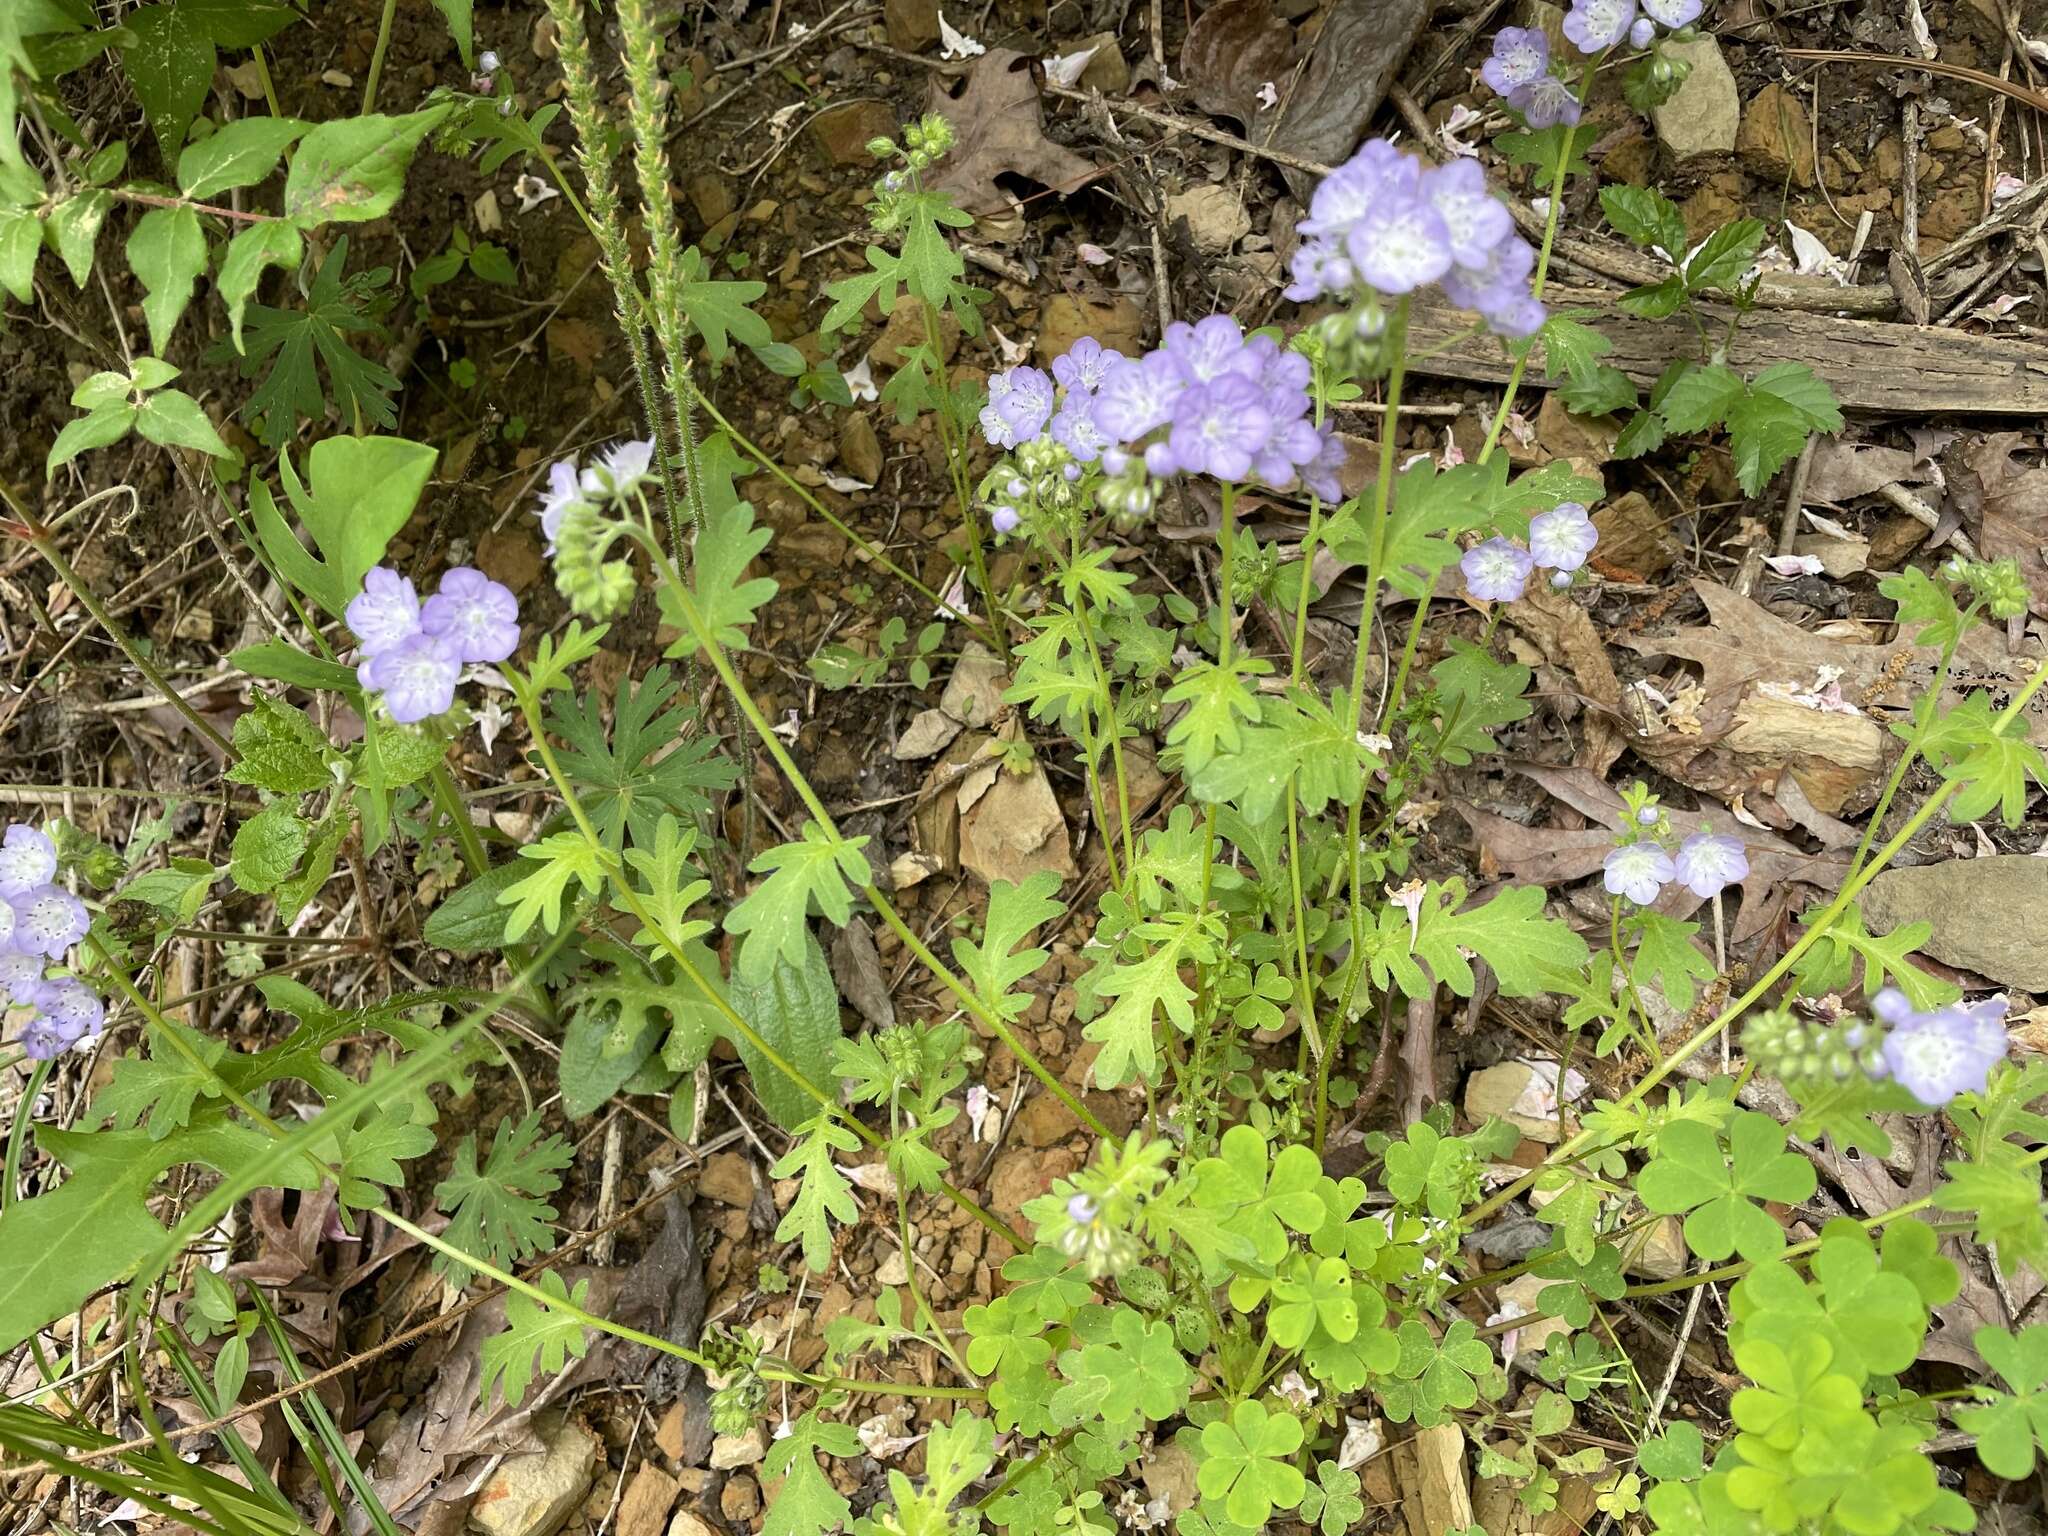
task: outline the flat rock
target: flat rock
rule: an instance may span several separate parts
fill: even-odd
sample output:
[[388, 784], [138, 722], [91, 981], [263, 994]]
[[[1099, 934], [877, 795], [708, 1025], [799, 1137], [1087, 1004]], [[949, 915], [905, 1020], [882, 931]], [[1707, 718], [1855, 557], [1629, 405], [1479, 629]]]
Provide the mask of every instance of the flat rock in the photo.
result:
[[470, 1522], [487, 1536], [552, 1536], [580, 1504], [591, 1486], [598, 1450], [597, 1442], [577, 1422], [564, 1420], [545, 1436], [543, 1451], [506, 1458], [479, 1493], [470, 1511]]
[[717, 1471], [730, 1471], [762, 1462], [766, 1451], [766, 1443], [763, 1429], [757, 1425], [741, 1436], [719, 1436], [714, 1439], [709, 1458], [710, 1469]]
[[[1558, 1074], [1557, 1062], [1509, 1060], [1471, 1074], [1465, 1085], [1464, 1113], [1477, 1124], [1498, 1116], [1509, 1121], [1529, 1140], [1549, 1144], [1559, 1141], [1560, 1129], [1556, 1090]], [[1567, 1098], [1583, 1091], [1587, 1083], [1579, 1073], [1567, 1070], [1565, 1083]]]
[[755, 1185], [748, 1159], [739, 1153], [722, 1152], [709, 1155], [698, 1175], [697, 1190], [700, 1196], [743, 1210], [751, 1206], [754, 1197]]
[[657, 1536], [662, 1530], [680, 1489], [679, 1481], [655, 1466], [643, 1464], [627, 1485], [619, 1507], [616, 1525], [619, 1536]]
[[1213, 255], [1223, 255], [1251, 231], [1251, 220], [1242, 199], [1225, 186], [1202, 182], [1166, 199], [1165, 210], [1169, 223], [1185, 219], [1191, 241], [1197, 250]]
[[898, 126], [896, 114], [887, 103], [877, 100], [862, 100], [826, 108], [811, 120], [810, 129], [813, 137], [830, 162], [836, 165], [876, 165], [866, 146], [874, 138], [895, 136]]
[[1625, 1246], [1624, 1272], [1632, 1276], [1658, 1280], [1672, 1280], [1685, 1272], [1690, 1258], [1678, 1217], [1666, 1215], [1659, 1218], [1644, 1233], [1629, 1239]]
[[1135, 301], [1123, 295], [1105, 304], [1066, 294], [1058, 294], [1044, 304], [1036, 338], [1037, 362], [1047, 368], [1053, 360], [1065, 354], [1076, 340], [1087, 336], [1130, 357], [1144, 352], [1144, 318]]
[[1744, 166], [1760, 177], [1778, 184], [1788, 179], [1798, 188], [1811, 188], [1815, 183], [1815, 160], [1811, 125], [1800, 97], [1773, 81], [1757, 93], [1742, 110], [1735, 148]]
[[1691, 71], [1676, 93], [1651, 114], [1660, 141], [1681, 161], [1708, 154], [1729, 153], [1735, 149], [1741, 118], [1741, 102], [1736, 82], [1714, 37], [1704, 36], [1690, 44], [1667, 44], [1666, 54], [1689, 62]]
[[945, 714], [969, 727], [987, 727], [1004, 709], [1002, 694], [1008, 682], [1001, 659], [979, 641], [971, 640], [966, 644], [942, 694], [939, 707]]
[[1933, 931], [1921, 950], [1946, 964], [1976, 972], [2000, 984], [2034, 992], [2048, 991], [2048, 948], [2040, 940], [2040, 917], [2048, 908], [2048, 860], [2025, 855], [1996, 855], [1885, 871], [1864, 892], [1861, 899], [1865, 922], [1873, 932], [1887, 932], [1906, 923], [1928, 922]]
[[904, 729], [891, 749], [892, 758], [899, 761], [919, 760], [931, 756], [945, 748], [963, 730], [963, 723], [941, 708], [929, 708], [918, 713]]
[[890, 45], [905, 52], [920, 53], [936, 44], [940, 38], [938, 0], [885, 0], [884, 19]]

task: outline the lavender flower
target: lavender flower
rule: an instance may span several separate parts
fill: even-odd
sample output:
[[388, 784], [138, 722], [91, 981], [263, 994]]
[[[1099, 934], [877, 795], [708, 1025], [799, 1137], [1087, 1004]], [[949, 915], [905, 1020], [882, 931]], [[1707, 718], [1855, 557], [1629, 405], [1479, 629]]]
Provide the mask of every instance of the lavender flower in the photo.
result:
[[1572, 0], [1572, 6], [1562, 25], [1563, 34], [1584, 54], [1599, 54], [1625, 37], [1636, 14], [1636, 0]]
[[1096, 338], [1085, 336], [1076, 340], [1064, 354], [1051, 364], [1052, 374], [1059, 384], [1071, 391], [1081, 391], [1091, 395], [1100, 388], [1110, 369], [1125, 356], [1114, 348], [1105, 348]]
[[995, 533], [1002, 535], [1012, 534], [1020, 525], [1021, 517], [1017, 509], [1008, 505], [998, 505], [992, 509], [990, 519], [991, 527]]
[[1299, 466], [1300, 480], [1310, 492], [1327, 502], [1337, 503], [1344, 498], [1339, 475], [1346, 461], [1346, 449], [1332, 428], [1327, 424], [1317, 430], [1318, 444], [1315, 456]]
[[1733, 836], [1700, 832], [1688, 837], [1681, 845], [1674, 864], [1676, 879], [1693, 894], [1704, 899], [1715, 897], [1728, 886], [1738, 884], [1749, 876], [1750, 870], [1743, 843]]
[[1259, 370], [1257, 360], [1249, 356], [1244, 333], [1235, 318], [1226, 314], [1211, 315], [1192, 325], [1179, 321], [1167, 326], [1160, 351], [1169, 360], [1185, 385], [1200, 385], [1230, 374], [1253, 375]]
[[1053, 417], [1050, 426], [1051, 437], [1065, 448], [1082, 464], [1095, 462], [1111, 441], [1098, 422], [1091, 397], [1078, 390], [1071, 389], [1062, 407]]
[[1504, 100], [1521, 113], [1528, 127], [1538, 130], [1559, 126], [1577, 126], [1583, 106], [1568, 84], [1554, 76], [1546, 75], [1509, 93]]
[[1022, 365], [992, 376], [988, 382], [988, 400], [978, 418], [985, 436], [993, 446], [1010, 449], [1039, 436], [1054, 408], [1053, 382], [1042, 370]]
[[1676, 870], [1670, 856], [1654, 842], [1639, 841], [1616, 848], [1607, 855], [1603, 864], [1603, 884], [1608, 894], [1624, 897], [1639, 906], [1648, 906], [1656, 900], [1662, 888], [1676, 878]]
[[0, 842], [0, 896], [13, 896], [48, 882], [55, 876], [58, 862], [55, 844], [44, 833], [24, 823], [8, 826]]
[[1521, 597], [1536, 561], [1530, 553], [1499, 537], [1495, 537], [1465, 552], [1459, 562], [1469, 595], [1483, 601], [1515, 601]]
[[61, 1054], [68, 1044], [62, 1037], [55, 1022], [45, 1015], [38, 1013], [31, 1018], [21, 1031], [18, 1042], [27, 1057], [32, 1060], [49, 1061]]
[[1248, 477], [1257, 454], [1270, 432], [1272, 419], [1256, 383], [1231, 373], [1187, 389], [1177, 401], [1168, 445], [1175, 461], [1182, 470], [1211, 475], [1218, 480], [1235, 481]]
[[1648, 16], [1640, 16], [1632, 23], [1628, 35], [1630, 45], [1637, 49], [1649, 49], [1654, 42], [1657, 34], [1656, 23]]
[[82, 902], [69, 891], [55, 884], [47, 884], [7, 899], [13, 913], [12, 947], [27, 954], [54, 960], [85, 937], [90, 925], [90, 914]]
[[1507, 27], [1495, 36], [1492, 53], [1480, 69], [1486, 85], [1502, 96], [1545, 77], [1549, 66], [1549, 45], [1547, 36], [1538, 28], [1521, 28]]
[[626, 440], [604, 451], [597, 462], [583, 471], [580, 484], [585, 496], [621, 499], [639, 490], [651, 477], [655, 447], [652, 440]]
[[1561, 572], [1575, 571], [1581, 567], [1597, 543], [1599, 535], [1583, 504], [1566, 502], [1533, 518], [1530, 525], [1529, 547], [1537, 565]]
[[1157, 350], [1139, 359], [1125, 359], [1111, 366], [1096, 397], [1094, 408], [1095, 420], [1104, 431], [1121, 443], [1132, 443], [1172, 420], [1175, 403], [1185, 386], [1175, 362]]
[[1926, 1012], [1914, 1011], [1897, 989], [1886, 988], [1873, 1002], [1873, 1011], [1893, 1025], [1882, 1046], [1883, 1061], [1890, 1076], [1922, 1103], [1938, 1109], [1963, 1092], [1984, 1092], [1991, 1069], [2006, 1056], [2007, 1040], [2002, 1021], [2009, 1005], [2003, 997], [1972, 1004], [1957, 1004]]
[[1674, 30], [1688, 26], [1697, 21], [1703, 11], [1703, 0], [1639, 0], [1640, 8], [1647, 16], [1663, 27]]
[[420, 624], [420, 604], [412, 581], [391, 569], [380, 565], [365, 574], [363, 590], [346, 606], [344, 617], [366, 655], [374, 655], [395, 646], [418, 631]]
[[34, 990], [42, 981], [43, 963], [40, 958], [18, 950], [0, 950], [0, 1002], [9, 1001], [22, 1005], [30, 1001]]
[[1444, 276], [1451, 268], [1454, 260], [1449, 231], [1442, 216], [1428, 203], [1418, 199], [1407, 203], [1389, 205], [1355, 225], [1346, 237], [1346, 250], [1363, 281], [1385, 294], [1407, 294]]
[[542, 493], [537, 511], [550, 554], [562, 523], [571, 508], [584, 500], [577, 464], [574, 459], [565, 459], [551, 464], [547, 491]]
[[443, 713], [451, 707], [462, 664], [456, 648], [448, 639], [421, 631], [391, 649], [370, 657], [359, 669], [358, 678], [366, 689], [380, 691], [394, 721], [408, 725]]
[[520, 637], [517, 600], [508, 588], [470, 567], [454, 567], [444, 574], [438, 593], [427, 601], [420, 614], [420, 628], [427, 634], [445, 639], [453, 648], [459, 660], [466, 663], [493, 663], [507, 659], [517, 650]]
[[1428, 179], [1426, 198], [1444, 225], [1453, 261], [1464, 267], [1486, 264], [1492, 250], [1511, 234], [1514, 225], [1505, 205], [1492, 195], [1486, 183], [1484, 170], [1476, 160], [1457, 159], [1435, 170]]
[[70, 1045], [98, 1034], [105, 1018], [105, 1007], [101, 999], [79, 981], [67, 978], [40, 985], [32, 1000], [40, 1015], [49, 1021], [65, 1044]]

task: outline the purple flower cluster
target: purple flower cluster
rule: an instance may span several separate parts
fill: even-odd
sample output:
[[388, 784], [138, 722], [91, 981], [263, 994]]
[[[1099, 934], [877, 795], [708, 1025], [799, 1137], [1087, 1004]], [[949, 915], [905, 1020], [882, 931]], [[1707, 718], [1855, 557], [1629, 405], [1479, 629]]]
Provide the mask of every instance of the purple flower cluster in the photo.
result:
[[653, 478], [654, 445], [651, 440], [624, 440], [602, 451], [589, 466], [580, 468], [573, 457], [550, 465], [548, 485], [542, 494], [537, 512], [552, 555], [561, 525], [572, 510], [608, 500], [621, 500], [636, 493]]
[[1539, 29], [1509, 27], [1496, 34], [1492, 53], [1481, 67], [1482, 79], [1519, 113], [1530, 128], [1539, 130], [1561, 125], [1576, 126], [1582, 106], [1568, 84], [1551, 73], [1548, 36]]
[[1685, 839], [1674, 857], [1652, 839], [1640, 839], [1615, 848], [1604, 858], [1603, 883], [1607, 892], [1643, 907], [1654, 903], [1663, 889], [1675, 881], [1700, 899], [1709, 899], [1747, 878], [1750, 872], [1744, 845], [1735, 837], [1701, 831]]
[[[1296, 226], [1303, 240], [1293, 256], [1287, 297], [1299, 301], [1348, 295], [1360, 287], [1380, 296], [1401, 296], [1436, 283], [1453, 304], [1478, 311], [1490, 329], [1509, 338], [1531, 336], [1543, 323], [1545, 308], [1528, 291], [1536, 253], [1514, 230], [1507, 208], [1490, 192], [1478, 162], [1461, 158], [1433, 169], [1384, 140], [1372, 140], [1323, 180], [1313, 195], [1308, 216]], [[1363, 324], [1382, 324], [1375, 310], [1367, 310]]]
[[30, 1059], [46, 1060], [97, 1035], [105, 1017], [101, 1000], [84, 984], [72, 978], [45, 980], [46, 969], [86, 936], [91, 918], [83, 902], [57, 882], [58, 851], [49, 837], [35, 828], [17, 823], [0, 832], [0, 1010], [20, 1006], [33, 1011], [19, 1033], [19, 1042]]
[[1885, 988], [1872, 1001], [1873, 1012], [1890, 1027], [1882, 1045], [1883, 1069], [1874, 1075], [1889, 1076], [1929, 1108], [1941, 1108], [1962, 1092], [1984, 1092], [1992, 1068], [2006, 1057], [2008, 1043], [2003, 1021], [2009, 1004], [2003, 996], [1971, 1004], [1959, 1003], [1924, 1012], [1914, 1010], [1903, 994], [1894, 988]]
[[[997, 447], [1014, 449], [1048, 434], [1079, 464], [1099, 463], [1110, 475], [1122, 475], [1138, 459], [1152, 476], [1192, 473], [1286, 490], [1298, 481], [1326, 500], [1342, 500], [1337, 478], [1344, 454], [1333, 432], [1312, 422], [1309, 362], [1266, 335], [1247, 337], [1233, 316], [1215, 314], [1195, 324], [1171, 324], [1159, 349], [1133, 359], [1084, 337], [1053, 364], [1052, 375], [1024, 366], [993, 376], [980, 420], [985, 436]], [[993, 519], [999, 533], [1016, 527], [1016, 508], [997, 506]]]
[[501, 662], [513, 654], [520, 641], [517, 601], [509, 589], [470, 567], [454, 567], [444, 575], [439, 591], [422, 605], [411, 581], [386, 567], [376, 567], [366, 574], [364, 589], [348, 605], [344, 615], [365, 656], [357, 672], [364, 689], [381, 695], [394, 720], [407, 725], [443, 713], [453, 705], [455, 688], [465, 664]]
[[1498, 535], [1465, 552], [1459, 562], [1469, 596], [1482, 601], [1514, 601], [1520, 599], [1535, 568], [1552, 569], [1554, 585], [1569, 586], [1571, 573], [1581, 568], [1597, 543], [1599, 534], [1583, 504], [1566, 502], [1532, 519], [1527, 550]]

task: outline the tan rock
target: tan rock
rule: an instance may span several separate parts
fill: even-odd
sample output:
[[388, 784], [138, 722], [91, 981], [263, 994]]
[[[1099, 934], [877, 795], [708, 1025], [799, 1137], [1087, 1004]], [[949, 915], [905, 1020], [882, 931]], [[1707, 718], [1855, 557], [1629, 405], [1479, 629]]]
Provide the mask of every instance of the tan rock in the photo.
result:
[[1080, 1122], [1071, 1109], [1049, 1093], [1038, 1093], [1028, 1100], [1017, 1116], [1015, 1130], [1025, 1145], [1035, 1148], [1044, 1148], [1064, 1140], [1078, 1128]]
[[712, 172], [702, 172], [691, 177], [686, 186], [687, 195], [702, 225], [707, 228], [717, 225], [735, 212], [737, 206], [729, 182]]
[[989, 1199], [992, 1209], [1014, 1224], [1020, 1217], [1023, 1205], [1049, 1191], [1054, 1180], [1067, 1170], [1069, 1160], [1062, 1154], [1016, 1147], [1004, 1152], [995, 1161], [989, 1179]]
[[[1569, 1325], [1562, 1318], [1538, 1316], [1542, 1311], [1537, 1299], [1543, 1290], [1556, 1283], [1553, 1279], [1528, 1273], [1503, 1284], [1497, 1290], [1498, 1304], [1488, 1326], [1529, 1316], [1529, 1323], [1513, 1328], [1515, 1357], [1543, 1354], [1550, 1337], [1571, 1332]], [[1508, 1335], [1502, 1334], [1503, 1350], [1508, 1349], [1505, 1341]]]
[[[897, 299], [882, 331], [869, 346], [866, 354], [872, 366], [893, 372], [902, 364], [903, 352], [926, 341], [924, 312], [920, 301], [907, 293]], [[942, 357], [949, 363], [957, 349], [960, 337], [958, 324], [949, 311], [941, 319], [939, 340]]]
[[863, 412], [851, 411], [845, 414], [838, 441], [838, 463], [849, 475], [872, 486], [880, 481], [884, 462], [884, 454], [873, 424]]
[[658, 1449], [672, 1461], [680, 1461], [684, 1455], [686, 1424], [686, 1408], [683, 1399], [677, 1399], [665, 1412], [655, 1431], [655, 1441]]
[[1420, 1529], [1429, 1532], [1450, 1532], [1470, 1527], [1473, 1515], [1466, 1458], [1466, 1437], [1463, 1425], [1451, 1423], [1417, 1431], [1411, 1442], [1417, 1481], [1407, 1490], [1411, 1528], [1417, 1506], [1420, 1512]]
[[1933, 926], [1923, 951], [1945, 963], [1978, 972], [1994, 981], [2031, 992], [2048, 992], [2048, 948], [2040, 942], [2040, 916], [2048, 910], [2048, 860], [2028, 855], [2009, 854], [1886, 870], [1862, 895], [1863, 914], [1872, 932], [1888, 932], [1897, 926], [1924, 921]]
[[761, 1510], [761, 1491], [753, 1478], [743, 1473], [735, 1473], [727, 1481], [720, 1493], [720, 1509], [726, 1520], [735, 1527], [744, 1530]]
[[[1466, 1115], [1476, 1124], [1492, 1118], [1507, 1119], [1530, 1140], [1552, 1145], [1561, 1138], [1556, 1102], [1557, 1062], [1510, 1060], [1470, 1074], [1463, 1101]], [[1583, 1091], [1584, 1079], [1572, 1071], [1566, 1078], [1567, 1097], [1575, 1087]]]
[[719, 1530], [690, 1510], [676, 1511], [668, 1527], [667, 1536], [724, 1536]]
[[574, 1420], [562, 1420], [543, 1432], [543, 1448], [540, 1452], [506, 1458], [483, 1486], [470, 1510], [470, 1522], [486, 1536], [552, 1536], [580, 1504], [591, 1485], [598, 1452], [598, 1442]]
[[963, 727], [961, 722], [938, 707], [920, 711], [904, 729], [891, 749], [891, 756], [899, 761], [919, 760], [939, 752], [958, 735]]
[[1651, 116], [1660, 140], [1681, 161], [1710, 154], [1731, 152], [1735, 147], [1742, 108], [1737, 85], [1715, 38], [1708, 34], [1689, 44], [1667, 44], [1666, 53], [1691, 65], [1685, 81], [1668, 101], [1653, 110]]
[[715, 1471], [731, 1471], [762, 1462], [766, 1452], [765, 1432], [757, 1425], [741, 1436], [718, 1436], [714, 1438], [709, 1459], [710, 1468]]
[[1006, 709], [1001, 695], [1010, 682], [1000, 658], [978, 640], [968, 640], [943, 691], [939, 706], [947, 715], [969, 727], [986, 728]]
[[1117, 35], [1112, 32], [1100, 32], [1080, 41], [1069, 51], [1076, 52], [1091, 48], [1096, 49], [1078, 80], [1081, 89], [1099, 91], [1107, 95], [1122, 96], [1130, 87], [1130, 70], [1121, 50]]
[[1197, 250], [1212, 255], [1224, 255], [1251, 230], [1251, 220], [1242, 199], [1227, 186], [1202, 182], [1168, 198], [1164, 207], [1169, 225], [1185, 220], [1191, 242]]
[[1625, 1246], [1624, 1270], [1628, 1275], [1659, 1280], [1674, 1279], [1685, 1272], [1689, 1259], [1681, 1222], [1678, 1217], [1666, 1215], [1659, 1218], [1642, 1232], [1628, 1239]]
[[894, 137], [899, 126], [894, 112], [885, 102], [869, 99], [828, 107], [811, 120], [810, 133], [831, 164], [843, 166], [877, 164], [865, 146], [877, 137]]
[[940, 38], [937, 0], [885, 0], [884, 19], [890, 45], [905, 52], [920, 53], [934, 46]]
[[721, 1151], [708, 1157], [698, 1175], [697, 1186], [699, 1195], [741, 1210], [747, 1209], [752, 1203], [756, 1187], [750, 1163], [743, 1154]]
[[616, 1524], [619, 1536], [657, 1536], [663, 1529], [680, 1488], [678, 1481], [655, 1466], [643, 1464], [628, 1483], [620, 1502]]
[[1043, 306], [1036, 344], [1039, 366], [1047, 367], [1081, 337], [1092, 336], [1102, 344], [1132, 357], [1144, 352], [1145, 322], [1136, 302], [1123, 295], [1108, 303], [1100, 304], [1068, 294], [1058, 294]]
[[1782, 184], [1788, 177], [1793, 185], [1803, 189], [1814, 186], [1816, 169], [1811, 125], [1801, 98], [1774, 81], [1758, 92], [1742, 110], [1735, 148], [1744, 167], [1767, 181]]
[[489, 531], [479, 541], [476, 553], [476, 566], [488, 577], [503, 584], [516, 595], [524, 593], [538, 580], [544, 570], [544, 559], [540, 543], [523, 525]]

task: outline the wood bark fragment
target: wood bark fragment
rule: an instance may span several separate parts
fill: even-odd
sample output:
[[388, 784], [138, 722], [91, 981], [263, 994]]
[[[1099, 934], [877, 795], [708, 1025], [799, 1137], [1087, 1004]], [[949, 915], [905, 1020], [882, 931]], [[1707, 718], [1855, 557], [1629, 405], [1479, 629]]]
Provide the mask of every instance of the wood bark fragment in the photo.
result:
[[[1740, 372], [1753, 373], [1776, 362], [1803, 362], [1829, 384], [1839, 402], [1847, 408], [1908, 414], [1944, 412], [2041, 417], [2048, 414], [2048, 348], [2031, 341], [1877, 321], [1785, 311], [1759, 311], [1743, 318], [1729, 350], [1728, 362]], [[1695, 355], [1696, 338], [1689, 328], [1637, 319], [1612, 304], [1611, 296], [1600, 291], [1552, 287], [1544, 296], [1557, 309], [1589, 308], [1597, 311], [1592, 323], [1613, 345], [1605, 359], [1646, 390], [1673, 360]], [[1410, 312], [1410, 372], [1442, 377], [1502, 382], [1512, 367], [1505, 349], [1491, 339], [1471, 337], [1472, 317], [1441, 302], [1419, 300]], [[1726, 314], [1708, 308], [1710, 330], [1725, 322]]]

